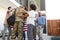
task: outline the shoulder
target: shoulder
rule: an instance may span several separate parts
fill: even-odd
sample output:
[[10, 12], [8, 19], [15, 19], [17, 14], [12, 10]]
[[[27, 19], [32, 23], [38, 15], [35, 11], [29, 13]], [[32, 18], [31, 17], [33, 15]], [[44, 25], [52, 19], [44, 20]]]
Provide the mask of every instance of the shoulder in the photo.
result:
[[34, 12], [37, 16], [38, 13], [35, 11]]
[[40, 17], [43, 19], [45, 19], [45, 17], [43, 16]]
[[43, 18], [44, 18], [44, 16], [40, 16]]
[[35, 12], [33, 11], [35, 10], [31, 10], [31, 11], [28, 12], [30, 13]]
[[36, 18], [39, 19], [39, 17]]
[[29, 11], [28, 10], [28, 14], [31, 14], [33, 12]]
[[28, 11], [28, 13], [31, 13], [33, 11]]

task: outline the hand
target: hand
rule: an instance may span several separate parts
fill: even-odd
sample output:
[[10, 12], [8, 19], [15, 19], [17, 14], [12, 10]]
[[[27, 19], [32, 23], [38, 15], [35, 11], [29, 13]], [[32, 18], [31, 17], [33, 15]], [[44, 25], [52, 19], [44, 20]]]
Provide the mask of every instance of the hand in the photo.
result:
[[10, 29], [13, 30], [13, 28]]

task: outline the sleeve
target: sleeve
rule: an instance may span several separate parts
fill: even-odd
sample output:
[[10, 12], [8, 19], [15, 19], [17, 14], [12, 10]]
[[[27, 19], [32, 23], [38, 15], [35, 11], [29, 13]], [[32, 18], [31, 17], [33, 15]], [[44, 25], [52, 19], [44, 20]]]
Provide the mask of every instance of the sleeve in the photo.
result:
[[37, 11], [36, 13], [35, 11], [35, 21], [37, 19], [38, 15]]
[[23, 9], [22, 8], [23, 12], [23, 13], [27, 14], [27, 11]]
[[4, 23], [5, 24], [7, 24], [7, 20], [9, 11], [8, 10], [5, 16]]
[[26, 17], [30, 16], [29, 15], [27, 11], [23, 10], [23, 15]]
[[46, 18], [42, 17], [42, 24], [45, 25], [45, 19]]

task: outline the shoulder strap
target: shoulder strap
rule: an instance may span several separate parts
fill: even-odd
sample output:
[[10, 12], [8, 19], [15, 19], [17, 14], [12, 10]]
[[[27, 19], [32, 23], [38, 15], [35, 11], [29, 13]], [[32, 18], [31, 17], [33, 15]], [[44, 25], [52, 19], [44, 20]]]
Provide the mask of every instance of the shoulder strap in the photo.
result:
[[14, 11], [14, 16], [16, 12], [16, 8]]

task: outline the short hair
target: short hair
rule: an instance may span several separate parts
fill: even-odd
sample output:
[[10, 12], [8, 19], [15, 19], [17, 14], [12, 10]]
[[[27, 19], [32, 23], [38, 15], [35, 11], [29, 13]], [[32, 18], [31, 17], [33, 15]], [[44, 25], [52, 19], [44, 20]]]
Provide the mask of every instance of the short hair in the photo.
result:
[[10, 5], [8, 8], [8, 11], [11, 7]]
[[25, 9], [27, 12], [27, 7], [25, 5]]
[[25, 7], [26, 12], [27, 10], [27, 6], [25, 5], [22, 6]]
[[36, 10], [36, 6], [33, 4], [31, 4], [30, 7], [32, 10]]

